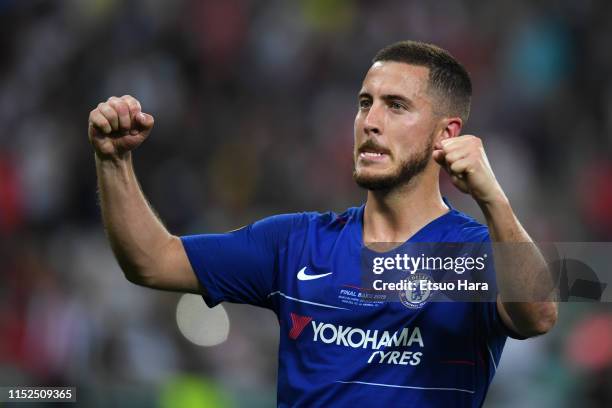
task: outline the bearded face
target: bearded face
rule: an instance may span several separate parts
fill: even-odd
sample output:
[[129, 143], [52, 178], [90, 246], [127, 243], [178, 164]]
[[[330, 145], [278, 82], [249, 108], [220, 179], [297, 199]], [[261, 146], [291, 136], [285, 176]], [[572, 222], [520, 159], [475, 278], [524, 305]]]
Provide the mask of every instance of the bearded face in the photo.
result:
[[379, 62], [372, 65], [365, 78], [359, 96], [359, 107], [355, 120], [354, 166], [353, 177], [358, 185], [369, 190], [390, 190], [408, 183], [425, 170], [432, 157], [434, 138], [435, 118], [432, 107], [432, 97], [428, 90], [429, 68], [394, 62]]
[[[413, 153], [408, 157], [397, 160], [395, 164], [386, 172], [369, 172], [360, 168], [358, 171], [357, 161], [361, 159], [363, 161], [367, 160], [368, 153], [379, 155], [377, 152], [382, 148], [370, 139], [357, 149], [358, 154], [354, 160], [353, 178], [358, 185], [365, 189], [375, 191], [389, 191], [403, 185], [406, 185], [418, 175], [424, 171], [427, 165], [432, 158], [433, 146], [433, 133], [426, 145], [419, 150]], [[365, 159], [359, 156], [365, 156]]]

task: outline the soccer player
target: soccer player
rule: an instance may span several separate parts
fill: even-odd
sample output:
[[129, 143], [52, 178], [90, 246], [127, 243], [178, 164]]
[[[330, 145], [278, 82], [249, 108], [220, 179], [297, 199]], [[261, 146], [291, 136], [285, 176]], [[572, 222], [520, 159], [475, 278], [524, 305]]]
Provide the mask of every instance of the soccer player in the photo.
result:
[[[361, 288], [361, 255], [366, 244], [380, 242], [412, 243], [425, 242], [532, 242], [515, 215], [488, 162], [481, 140], [473, 135], [459, 135], [470, 111], [471, 82], [467, 72], [449, 53], [433, 45], [405, 40], [382, 49], [375, 57], [358, 94], [358, 107], [354, 124], [354, 181], [368, 191], [366, 204], [341, 213], [302, 213], [273, 216], [228, 233], [178, 237], [169, 233], [155, 215], [141, 191], [132, 166], [132, 151], [148, 137], [153, 127], [153, 117], [143, 112], [140, 103], [131, 96], [111, 97], [90, 112], [88, 137], [94, 148], [103, 220], [113, 251], [128, 280], [147, 287], [201, 294], [210, 308], [222, 301], [252, 304], [274, 310], [280, 325], [278, 406], [349, 406], [438, 407], [480, 407], [497, 368], [506, 337], [527, 338], [548, 332], [557, 320], [557, 305], [552, 301], [506, 302], [501, 295], [491, 302], [421, 302], [425, 293], [413, 297], [418, 303], [378, 301]], [[546, 268], [538, 250], [524, 251], [522, 258], [494, 270], [502, 293], [528, 293]], [[455, 186], [475, 199], [486, 218], [487, 227], [452, 207], [439, 193], [439, 169], [448, 172]]]

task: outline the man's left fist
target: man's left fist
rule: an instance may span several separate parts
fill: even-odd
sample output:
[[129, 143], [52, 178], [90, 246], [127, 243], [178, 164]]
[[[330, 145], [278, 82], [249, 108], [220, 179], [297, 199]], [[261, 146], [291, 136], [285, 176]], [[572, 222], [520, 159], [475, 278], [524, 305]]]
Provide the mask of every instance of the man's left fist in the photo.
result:
[[496, 179], [485, 153], [481, 139], [472, 135], [463, 135], [443, 140], [436, 144], [433, 154], [434, 160], [444, 168], [450, 176], [453, 184], [462, 192], [470, 194], [480, 204], [488, 204], [505, 197], [504, 193]]

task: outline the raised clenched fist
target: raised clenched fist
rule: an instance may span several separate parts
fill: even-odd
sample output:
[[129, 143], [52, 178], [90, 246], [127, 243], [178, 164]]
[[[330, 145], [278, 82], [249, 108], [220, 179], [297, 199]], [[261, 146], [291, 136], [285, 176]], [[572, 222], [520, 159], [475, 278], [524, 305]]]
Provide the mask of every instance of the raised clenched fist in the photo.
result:
[[434, 160], [444, 168], [450, 176], [453, 184], [460, 190], [465, 193], [471, 194], [478, 203], [490, 203], [505, 197], [504, 193], [495, 176], [487, 158], [481, 139], [472, 135], [464, 135], [443, 140], [437, 144], [433, 153]]
[[121, 97], [111, 97], [105, 102], [100, 103], [97, 107], [90, 112], [89, 119], [88, 135], [98, 157], [105, 159], [115, 159], [120, 158], [140, 145], [148, 136], [154, 124], [154, 120], [152, 116], [141, 111], [141, 106], [138, 100], [128, 94]]

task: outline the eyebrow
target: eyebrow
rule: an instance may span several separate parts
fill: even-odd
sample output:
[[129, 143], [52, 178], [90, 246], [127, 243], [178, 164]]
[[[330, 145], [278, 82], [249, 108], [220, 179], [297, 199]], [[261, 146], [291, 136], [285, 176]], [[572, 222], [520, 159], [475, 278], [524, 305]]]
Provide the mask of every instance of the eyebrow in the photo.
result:
[[[408, 98], [402, 95], [396, 94], [385, 94], [381, 96], [381, 100], [382, 99], [386, 101], [391, 101], [396, 100], [404, 102], [408, 107], [414, 107], [414, 102]], [[367, 92], [364, 91], [359, 93], [358, 97], [359, 99], [364, 98], [368, 98], [372, 99], [372, 95]]]

